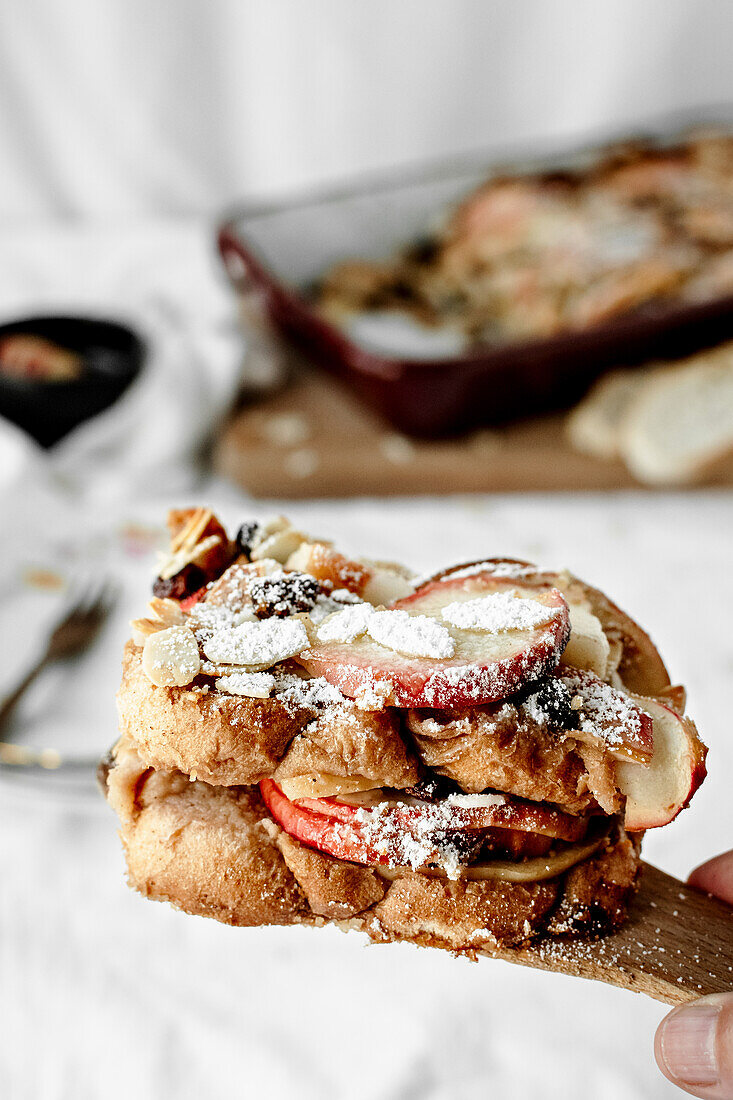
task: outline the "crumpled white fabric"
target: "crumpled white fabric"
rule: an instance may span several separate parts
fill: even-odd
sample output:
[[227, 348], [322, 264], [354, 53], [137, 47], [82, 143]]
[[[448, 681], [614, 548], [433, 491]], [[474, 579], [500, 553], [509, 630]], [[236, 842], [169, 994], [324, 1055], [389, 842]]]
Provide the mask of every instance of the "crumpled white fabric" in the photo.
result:
[[100, 574], [117, 568], [108, 534], [142, 497], [182, 495], [201, 479], [198, 454], [233, 399], [241, 374], [243, 341], [237, 323], [235, 300], [216, 254], [213, 226], [203, 219], [185, 220], [80, 225], [59, 223], [4, 230], [0, 276], [0, 322], [47, 314], [94, 316], [125, 322], [142, 337], [146, 348], [142, 372], [117, 402], [45, 451], [9, 422], [0, 419], [0, 508], [5, 521], [0, 525], [1, 589], [7, 590], [2, 616], [12, 642], [0, 663], [0, 695], [14, 683], [43, 645], [46, 632], [61, 613], [70, 592], [39, 591], [21, 583], [30, 565], [56, 569], [73, 588], [92, 583]]
[[[655, 1070], [651, 1038], [665, 1006], [621, 990], [484, 960], [475, 965], [440, 952], [400, 946], [366, 947], [361, 936], [328, 929], [232, 929], [142, 900], [127, 889], [114, 817], [93, 799], [64, 807], [47, 795], [0, 788], [0, 1034], [0, 1095], [15, 1100], [128, 1100], [199, 1100], [266, 1095], [275, 1100], [480, 1100], [497, 1095], [518, 1100], [672, 1100], [680, 1094]], [[378, 558], [405, 558], [425, 572], [457, 556], [471, 561], [495, 552], [568, 567], [603, 587], [652, 631], [674, 674], [690, 688], [690, 709], [711, 749], [711, 775], [691, 806], [673, 825], [646, 835], [645, 856], [677, 876], [731, 842], [733, 815], [728, 790], [733, 758], [729, 733], [730, 629], [723, 609], [733, 602], [733, 575], [727, 565], [733, 522], [729, 493], [692, 497], [642, 495], [302, 502], [284, 507], [298, 525]], [[115, 735], [114, 694], [127, 619], [139, 605], [150, 571], [147, 557], [126, 558], [124, 605], [95, 650], [52, 676], [26, 713], [23, 735], [39, 744], [61, 735], [100, 753]], [[209, 482], [194, 500], [214, 503], [231, 525], [251, 514], [248, 502]], [[156, 523], [166, 502], [138, 502], [138, 521]]]
[[[66, 487], [92, 501], [149, 491], [172, 492], [191, 480], [193, 457], [231, 401], [238, 379], [241, 354], [241, 334], [237, 332], [234, 300], [216, 255], [213, 226], [203, 219], [164, 222], [96, 223], [81, 228], [74, 223], [32, 226], [14, 231], [4, 227], [0, 276], [0, 323], [25, 316], [58, 313], [107, 318], [129, 324], [140, 334], [147, 347], [144, 371], [114, 405], [67, 436], [40, 462]], [[4, 463], [0, 469], [0, 489], [11, 481]], [[4, 425], [0, 424], [0, 448], [10, 449]]]
[[[620, 990], [484, 960], [475, 965], [440, 952], [399, 946], [366, 948], [362, 937], [325, 929], [233, 929], [144, 901], [127, 889], [115, 819], [89, 786], [87, 797], [60, 796], [52, 772], [44, 789], [0, 783], [0, 1096], [5, 1100], [194, 1100], [261, 1096], [282, 1100], [480, 1100], [496, 1095], [517, 1100], [670, 1100], [680, 1094], [655, 1070], [651, 1042], [664, 1007]], [[92, 562], [112, 568], [120, 585], [119, 605], [93, 648], [74, 661], [49, 670], [3, 735], [33, 746], [100, 755], [115, 738], [115, 698], [121, 648], [150, 580], [152, 548], [168, 505], [213, 504], [232, 527], [255, 510], [241, 494], [202, 473], [192, 455], [233, 392], [238, 370], [237, 342], [227, 340], [231, 302], [209, 266], [209, 239], [202, 224], [135, 229], [82, 236], [64, 229], [9, 237], [18, 287], [26, 275], [27, 303], [120, 310], [160, 338], [139, 392], [46, 456], [12, 430], [0, 429], [0, 636], [4, 669], [42, 617], [26, 608], [11, 621], [8, 608], [21, 564], [48, 551], [76, 570], [88, 567], [78, 543], [88, 544]], [[402, 559], [425, 572], [453, 560], [504, 554], [569, 567], [606, 590], [651, 629], [674, 672], [690, 686], [690, 708], [711, 748], [711, 776], [691, 807], [674, 825], [647, 836], [646, 857], [678, 875], [728, 843], [733, 831], [728, 785], [733, 762], [727, 717], [732, 655], [727, 608], [733, 604], [730, 552], [733, 518], [730, 493], [692, 495], [618, 495], [323, 502], [257, 503], [256, 514], [286, 510], [300, 526], [373, 558]], [[7, 269], [0, 273], [7, 313], [24, 308]], [[55, 287], [38, 279], [45, 250], [54, 257]]]

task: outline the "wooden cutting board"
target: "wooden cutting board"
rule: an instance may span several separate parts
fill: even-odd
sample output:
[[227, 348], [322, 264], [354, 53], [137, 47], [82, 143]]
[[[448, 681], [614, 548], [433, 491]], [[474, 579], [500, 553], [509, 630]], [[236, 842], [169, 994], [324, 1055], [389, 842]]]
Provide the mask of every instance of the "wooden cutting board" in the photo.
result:
[[621, 463], [602, 461], [576, 453], [565, 441], [562, 415], [538, 419], [496, 429], [484, 430], [449, 441], [417, 441], [398, 434], [331, 376], [303, 369], [288, 386], [241, 408], [230, 421], [216, 446], [214, 460], [217, 471], [241, 485], [254, 498], [342, 497], [360, 495], [402, 495], [497, 491], [581, 491], [641, 488]]

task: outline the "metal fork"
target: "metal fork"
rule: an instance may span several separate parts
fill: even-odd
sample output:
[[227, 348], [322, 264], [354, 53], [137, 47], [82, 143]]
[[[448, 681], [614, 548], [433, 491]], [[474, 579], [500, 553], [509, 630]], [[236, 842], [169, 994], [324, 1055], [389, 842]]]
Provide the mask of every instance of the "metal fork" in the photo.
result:
[[[86, 648], [94, 639], [116, 601], [118, 587], [105, 580], [80, 591], [72, 601], [64, 616], [50, 634], [45, 651], [16, 688], [0, 703], [0, 728], [6, 722], [20, 699], [42, 671], [55, 661], [74, 656]], [[55, 750], [47, 749], [40, 752], [27, 749], [23, 746], [0, 741], [0, 764], [22, 772], [41, 770], [52, 772], [70, 766], [72, 770], [89, 767], [92, 761], [76, 760], [63, 760]]]

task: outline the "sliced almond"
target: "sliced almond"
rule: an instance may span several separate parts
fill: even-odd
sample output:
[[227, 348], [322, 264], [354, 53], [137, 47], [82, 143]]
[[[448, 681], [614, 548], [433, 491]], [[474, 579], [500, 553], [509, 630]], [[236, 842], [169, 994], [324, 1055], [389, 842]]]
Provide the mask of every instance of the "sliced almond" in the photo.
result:
[[414, 590], [415, 586], [406, 571], [397, 565], [390, 565], [365, 561], [364, 563], [372, 572], [361, 592], [362, 598], [374, 606], [382, 605], [387, 606], [396, 600], [401, 599], [411, 594]]
[[215, 664], [223, 663], [241, 666], [250, 671], [268, 668], [301, 652], [309, 645], [308, 634], [300, 616], [290, 616], [284, 619], [272, 618], [254, 622], [247, 621], [215, 633], [203, 643], [204, 653], [207, 659]]
[[180, 606], [175, 600], [153, 597], [148, 605], [148, 616], [131, 621], [132, 639], [135, 645], [143, 646], [149, 636], [166, 628], [176, 625], [182, 625], [185, 621], [185, 615]]
[[174, 553], [184, 547], [191, 548], [197, 543], [213, 515], [212, 511], [202, 508], [193, 509], [188, 519], [171, 539], [171, 552]]
[[160, 567], [158, 576], [163, 580], [167, 580], [173, 577], [187, 565], [192, 563], [201, 564], [210, 552], [221, 545], [223, 539], [218, 535], [211, 535], [192, 547], [186, 545], [170, 556], [166, 556]]
[[610, 645], [599, 620], [586, 605], [579, 603], [568, 603], [571, 631], [569, 640], [561, 658], [561, 664], [593, 672], [601, 678], [606, 680], [609, 665]]
[[305, 535], [291, 527], [268, 535], [251, 551], [251, 557], [253, 561], [265, 558], [272, 558], [282, 565], [286, 563], [290, 557], [300, 546], [305, 540]]
[[143, 670], [150, 681], [158, 687], [187, 686], [200, 671], [201, 663], [197, 641], [192, 631], [186, 626], [179, 625], [155, 632], [146, 639], [143, 649], [142, 660]]

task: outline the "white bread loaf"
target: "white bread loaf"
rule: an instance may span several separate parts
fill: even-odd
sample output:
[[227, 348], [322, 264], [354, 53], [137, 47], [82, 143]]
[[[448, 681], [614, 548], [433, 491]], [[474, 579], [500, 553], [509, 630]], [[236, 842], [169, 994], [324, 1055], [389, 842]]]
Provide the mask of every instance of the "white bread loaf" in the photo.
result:
[[640, 368], [635, 370], [617, 370], [603, 376], [569, 415], [566, 421], [566, 432], [570, 443], [578, 451], [601, 459], [614, 460], [620, 457], [620, 425], [629, 406], [646, 379], [646, 371]]
[[682, 485], [721, 480], [733, 470], [733, 342], [694, 357], [677, 366], [671, 366], [647, 379], [628, 405], [619, 425], [619, 450], [631, 473], [641, 481], [651, 485]]

